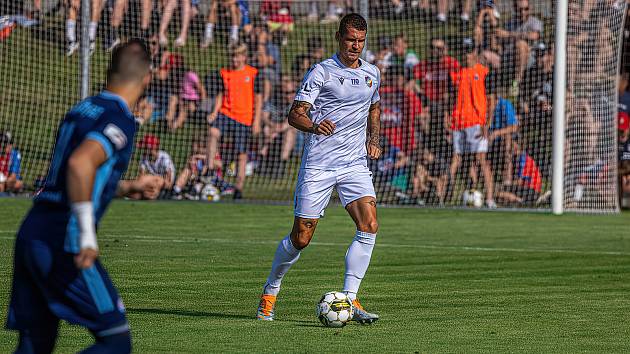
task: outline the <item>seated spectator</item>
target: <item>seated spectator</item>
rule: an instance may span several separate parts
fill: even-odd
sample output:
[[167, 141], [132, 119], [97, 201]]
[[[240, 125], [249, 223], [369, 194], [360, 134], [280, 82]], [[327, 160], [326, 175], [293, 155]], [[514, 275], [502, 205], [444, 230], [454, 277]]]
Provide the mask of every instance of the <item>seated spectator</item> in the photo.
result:
[[242, 192], [245, 181], [250, 135], [258, 136], [261, 132], [262, 94], [262, 81], [259, 77], [259, 71], [254, 67], [247, 65], [247, 45], [232, 45], [230, 49], [231, 62], [230, 67], [221, 69], [220, 73], [223, 80], [223, 88], [221, 93], [216, 97], [214, 110], [207, 115], [208, 129], [208, 160], [216, 155], [219, 141], [223, 137], [232, 139], [234, 149], [238, 156], [236, 188], [234, 195], [235, 200], [242, 198]]
[[10, 132], [6, 131], [1, 133], [0, 138], [0, 192], [18, 193], [22, 191], [24, 185], [23, 184], [21, 174], [21, 155], [18, 149], [14, 146], [12, 137]]
[[496, 29], [496, 35], [504, 41], [502, 65], [502, 69], [514, 69], [513, 73], [509, 73], [510, 78], [514, 79], [513, 89], [518, 90], [518, 85], [523, 79], [524, 74], [530, 59], [530, 49], [533, 44], [541, 39], [543, 32], [544, 26], [542, 21], [536, 17], [531, 15], [529, 0], [515, 0], [514, 7], [514, 15], [510, 21], [506, 24], [505, 29]]
[[514, 183], [501, 186], [497, 192], [497, 198], [501, 203], [511, 204], [513, 203], [530, 205], [539, 204], [547, 200], [550, 194], [541, 195], [542, 189], [542, 176], [538, 167], [535, 161], [520, 145], [517, 141], [513, 141], [512, 147], [513, 151], [515, 171], [515, 176]]
[[[286, 165], [290, 158], [296, 142], [297, 130], [289, 125], [287, 120], [288, 114], [294, 100], [296, 89], [294, 81], [290, 77], [285, 76], [276, 88], [275, 93], [270, 102], [266, 104], [262, 115], [264, 139], [260, 154], [263, 159], [263, 171], [267, 172], [271, 172], [271, 175], [280, 177], [284, 175]], [[281, 142], [280, 154], [276, 154], [272, 151], [274, 143], [279, 138]], [[279, 156], [279, 164], [275, 167], [275, 171], [269, 171], [273, 166], [273, 160]]]
[[513, 148], [513, 140], [518, 130], [518, 119], [516, 110], [509, 98], [509, 89], [505, 83], [499, 82], [494, 94], [490, 96], [493, 101], [494, 109], [493, 116], [489, 130], [488, 141], [491, 147], [490, 152], [492, 164], [495, 168], [495, 171], [500, 172], [503, 184], [508, 185], [512, 184], [513, 174], [512, 156]]
[[[327, 11], [324, 18], [321, 21], [322, 24], [334, 23], [338, 21], [344, 13], [348, 13], [353, 12], [352, 0], [330, 0], [326, 3], [328, 4]], [[311, 2], [310, 10], [307, 19], [310, 22], [316, 22], [319, 18], [319, 13], [318, 2]]]
[[291, 1], [269, 0], [264, 0], [259, 10], [261, 16], [269, 28], [272, 34], [279, 33], [281, 38], [281, 42], [283, 46], [287, 44], [289, 33], [293, 31], [294, 27], [294, 23], [291, 14]]
[[242, 6], [242, 0], [237, 1], [235, 0], [214, 0], [210, 2], [210, 7], [207, 16], [204, 35], [202, 43], [200, 44], [201, 48], [206, 48], [214, 42], [214, 33], [217, 17], [217, 7], [219, 4], [228, 10], [231, 22], [229, 38], [229, 43], [232, 44], [239, 42], [239, 26], [241, 23], [245, 25], [249, 25], [249, 13], [241, 13], [241, 8], [247, 8]]
[[373, 165], [370, 168], [374, 175], [375, 187], [381, 191], [390, 191], [393, 189], [399, 192], [405, 192], [407, 188], [407, 180], [408, 176], [406, 172], [406, 167], [409, 162], [409, 159], [407, 155], [396, 147], [390, 144], [386, 138], [382, 138], [382, 143], [383, 149], [381, 157], [377, 160], [372, 160], [369, 162]]
[[[446, 23], [448, 19], [449, 0], [438, 0], [437, 3], [437, 14], [436, 18], [439, 23]], [[464, 0], [463, 3], [462, 10], [460, 14], [460, 19], [463, 25], [467, 26], [470, 20], [471, 12], [473, 4], [473, 0]]]
[[205, 136], [197, 136], [193, 138], [191, 154], [188, 158], [186, 166], [179, 172], [177, 179], [173, 188], [173, 199], [180, 200], [184, 198], [192, 200], [198, 200], [201, 194], [202, 189], [208, 184], [219, 190], [220, 195], [228, 195], [233, 194], [234, 190], [233, 186], [222, 179], [222, 162], [218, 153], [213, 160], [211, 167], [206, 164], [206, 140]]
[[499, 54], [502, 50], [496, 35], [496, 29], [498, 25], [498, 19], [495, 12], [497, 8], [493, 0], [486, 0], [480, 2], [480, 10], [475, 23], [474, 32], [474, 41], [479, 44], [481, 48], [482, 61], [489, 65], [494, 69], [499, 69], [501, 65], [501, 58]]
[[175, 178], [175, 168], [172, 159], [168, 153], [160, 149], [160, 141], [158, 137], [147, 133], [138, 144], [141, 154], [141, 160], [139, 170], [139, 176], [149, 175], [159, 177], [159, 181], [157, 184], [161, 192], [159, 196], [156, 195], [154, 199], [165, 195], [172, 189]]
[[185, 44], [187, 39], [188, 31], [191, 19], [192, 11], [191, 1], [187, 0], [165, 0], [162, 12], [162, 17], [160, 23], [158, 36], [160, 45], [163, 46], [168, 46], [168, 37], [167, 33], [171, 19], [179, 1], [181, 8], [180, 24], [181, 26], [180, 33], [174, 43], [175, 47], [183, 47]]

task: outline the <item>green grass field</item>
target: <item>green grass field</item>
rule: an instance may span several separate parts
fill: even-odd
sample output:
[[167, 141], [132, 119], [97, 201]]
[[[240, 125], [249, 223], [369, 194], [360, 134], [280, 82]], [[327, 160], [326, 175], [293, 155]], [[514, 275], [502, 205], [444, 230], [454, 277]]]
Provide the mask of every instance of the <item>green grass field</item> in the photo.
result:
[[[102, 259], [119, 289], [127, 307], [136, 352], [148, 353], [169, 352], [524, 352], [630, 352], [630, 241], [628, 214], [609, 216], [568, 215], [560, 217], [538, 214], [383, 208], [379, 213], [381, 227], [372, 263], [359, 294], [368, 309], [381, 314], [381, 320], [372, 326], [350, 325], [342, 329], [323, 328], [314, 316], [314, 305], [323, 292], [341, 289], [345, 252], [355, 230], [342, 208], [331, 207], [320, 224], [314, 240], [285, 279], [277, 308], [277, 322], [265, 323], [254, 320], [257, 301], [278, 240], [287, 233], [293, 215], [290, 207], [284, 206], [226, 204], [114, 202], [100, 229]], [[21, 219], [30, 204], [27, 200], [1, 199], [0, 208], [0, 318], [4, 323], [10, 286], [13, 239]], [[92, 341], [88, 333], [80, 328], [63, 324], [56, 352], [75, 352]], [[2, 330], [0, 334], [0, 352], [10, 352], [16, 344], [16, 334]]]

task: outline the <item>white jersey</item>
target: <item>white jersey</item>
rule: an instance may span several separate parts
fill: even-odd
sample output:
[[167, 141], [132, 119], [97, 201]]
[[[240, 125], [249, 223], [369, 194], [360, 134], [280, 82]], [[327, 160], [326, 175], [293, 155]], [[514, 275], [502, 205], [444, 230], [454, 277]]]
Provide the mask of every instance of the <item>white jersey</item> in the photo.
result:
[[169, 154], [159, 149], [157, 158], [155, 161], [145, 158], [141, 161], [140, 168], [146, 172], [147, 174], [159, 176], [166, 178], [169, 171], [171, 174], [171, 180], [166, 182], [172, 183], [174, 179], [175, 175], [175, 167], [173, 162]]
[[379, 101], [380, 72], [377, 67], [361, 59], [359, 68], [348, 68], [335, 56], [314, 65], [306, 75], [294, 100], [307, 102], [312, 105], [310, 113], [312, 121], [318, 124], [327, 119], [331, 120], [336, 126], [334, 133], [330, 136], [307, 134], [302, 160], [302, 168], [306, 168], [326, 170], [334, 170], [354, 165], [367, 165], [366, 136], [366, 131], [370, 105]]

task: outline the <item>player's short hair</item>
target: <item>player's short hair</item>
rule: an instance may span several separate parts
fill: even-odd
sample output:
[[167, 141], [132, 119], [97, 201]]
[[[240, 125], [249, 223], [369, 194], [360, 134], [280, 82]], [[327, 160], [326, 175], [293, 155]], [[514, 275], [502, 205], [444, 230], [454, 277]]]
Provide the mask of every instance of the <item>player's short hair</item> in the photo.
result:
[[351, 13], [346, 15], [341, 19], [338, 32], [343, 36], [347, 33], [349, 28], [355, 29], [359, 31], [367, 31], [368, 27], [367, 22], [362, 16], [356, 13]]
[[229, 46], [228, 51], [230, 56], [234, 56], [240, 54], [246, 55], [248, 54], [248, 50], [247, 45], [242, 43], [240, 44], [236, 43]]
[[107, 72], [107, 83], [127, 83], [140, 81], [150, 72], [152, 60], [149, 49], [145, 41], [141, 39], [130, 39], [130, 40], [115, 47], [113, 51]]

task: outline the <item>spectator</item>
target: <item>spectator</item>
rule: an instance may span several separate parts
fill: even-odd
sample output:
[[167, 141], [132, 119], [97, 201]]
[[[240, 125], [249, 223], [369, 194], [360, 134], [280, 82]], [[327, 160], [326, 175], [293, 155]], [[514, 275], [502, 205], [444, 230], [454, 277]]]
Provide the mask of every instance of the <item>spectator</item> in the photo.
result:
[[278, 33], [281, 39], [280, 41], [283, 46], [287, 44], [288, 36], [294, 29], [294, 24], [291, 12], [291, 1], [271, 0], [265, 0], [261, 5], [260, 12], [261, 16], [270, 30], [272, 34]]
[[455, 72], [451, 73], [452, 84], [455, 91], [452, 96], [453, 104], [452, 114], [446, 118], [452, 131], [453, 155], [450, 166], [450, 176], [451, 184], [455, 183], [455, 177], [462, 160], [462, 153], [472, 153], [482, 172], [484, 178], [486, 197], [486, 206], [490, 208], [497, 208], [493, 197], [494, 187], [492, 172], [487, 158], [488, 146], [488, 127], [491, 121], [485, 117], [488, 111], [492, 112], [492, 106], [489, 111], [486, 89], [489, 69], [479, 63], [479, 53], [472, 40], [465, 40], [463, 44], [466, 58], [466, 66]]
[[222, 180], [222, 162], [218, 153], [213, 160], [211, 166], [208, 166], [206, 162], [206, 140], [205, 136], [194, 136], [192, 142], [192, 146], [191, 153], [187, 160], [187, 164], [179, 173], [173, 189], [173, 199], [180, 200], [184, 198], [192, 200], [198, 200], [202, 190], [205, 185], [209, 184], [218, 189], [221, 195], [233, 194], [234, 187]]
[[401, 150], [389, 143], [388, 139], [384, 137], [382, 143], [383, 149], [381, 157], [377, 160], [370, 160], [371, 165], [370, 170], [374, 172], [375, 187], [382, 191], [388, 191], [392, 189], [397, 190], [402, 198], [407, 196], [403, 193], [407, 188], [407, 180], [406, 167], [409, 162], [409, 157]]
[[[437, 9], [438, 13], [436, 18], [438, 22], [442, 23], [446, 23], [448, 18], [447, 19], [447, 15], [449, 8], [449, 0], [438, 0], [437, 3]], [[463, 25], [467, 25], [470, 19], [473, 2], [472, 0], [463, 0], [463, 4], [462, 11], [460, 15], [460, 19]]]
[[[214, 40], [214, 32], [217, 16], [217, 7], [219, 3], [226, 9], [229, 11], [231, 21], [229, 41], [232, 44], [237, 43], [239, 39], [239, 25], [242, 15], [236, 0], [210, 0], [210, 6], [207, 17], [205, 27], [204, 38], [201, 44], [201, 48], [207, 48]], [[248, 14], [244, 14], [243, 23], [249, 23], [249, 18]]]
[[208, 160], [216, 154], [218, 143], [223, 135], [233, 140], [233, 145], [238, 155], [236, 190], [234, 194], [235, 199], [242, 199], [242, 191], [245, 180], [245, 172], [248, 158], [247, 154], [250, 135], [258, 136], [261, 131], [262, 93], [261, 81], [258, 77], [258, 70], [246, 64], [247, 54], [247, 47], [243, 45], [232, 45], [230, 48], [231, 66], [220, 71], [223, 82], [222, 94], [217, 95], [214, 109], [207, 118], [209, 124], [208, 137]]
[[[296, 143], [296, 139], [298, 131], [289, 125], [287, 119], [289, 111], [292, 105], [296, 90], [296, 86], [293, 80], [286, 75], [277, 86], [275, 91], [275, 95], [269, 103], [265, 105], [262, 116], [264, 139], [260, 154], [265, 162], [266, 172], [272, 172], [272, 176], [277, 176], [282, 177]], [[279, 138], [281, 142], [281, 147], [279, 155], [280, 161], [275, 171], [271, 171], [272, 160], [276, 157], [272, 150], [274, 143]]]
[[[159, 42], [161, 46], [168, 46], [168, 37], [167, 33], [170, 21], [178, 4], [178, 0], [165, 0], [159, 27]], [[180, 22], [181, 26], [180, 33], [174, 43], [175, 47], [183, 47], [187, 39], [188, 29], [190, 24], [192, 9], [190, 0], [179, 0], [181, 8], [181, 17]]]
[[440, 203], [444, 202], [449, 169], [448, 167], [451, 154], [451, 147], [447, 141], [448, 132], [445, 123], [445, 118], [448, 114], [449, 102], [450, 73], [459, 71], [460, 65], [456, 59], [449, 55], [447, 44], [445, 40], [439, 37], [435, 37], [430, 42], [431, 46], [428, 58], [420, 62], [414, 69], [415, 78], [420, 80], [420, 90], [427, 103], [429, 120], [423, 131], [423, 148], [421, 152], [423, 163], [418, 165], [414, 177], [415, 183], [414, 196], [427, 189], [426, 182], [432, 182], [436, 189], [436, 193]]
[[18, 149], [14, 146], [12, 137], [10, 132], [6, 131], [0, 135], [0, 192], [6, 192], [17, 193], [22, 191], [23, 185], [21, 174], [21, 161], [22, 159], [21, 154]]
[[530, 49], [533, 44], [541, 39], [543, 32], [543, 22], [534, 16], [531, 15], [529, 1], [527, 0], [515, 0], [514, 7], [514, 16], [506, 25], [504, 29], [496, 29], [496, 35], [504, 41], [503, 51], [502, 68], [507, 69], [515, 69], [515, 72], [509, 72], [509, 77], [514, 79], [513, 90], [517, 92], [519, 83], [522, 81], [525, 71], [530, 60]]
[[513, 151], [513, 138], [517, 134], [518, 128], [518, 119], [516, 111], [513, 104], [509, 99], [509, 89], [502, 83], [497, 83], [496, 94], [489, 95], [495, 106], [488, 136], [488, 141], [491, 147], [491, 156], [492, 165], [501, 171], [502, 181], [504, 185], [511, 185], [513, 178], [513, 165], [512, 161]]
[[619, 174], [620, 198], [622, 198], [626, 195], [630, 194], [630, 92], [628, 91], [629, 73], [620, 74], [619, 83], [618, 116], [618, 136], [619, 142], [618, 146]]
[[193, 115], [202, 101], [206, 99], [206, 91], [199, 78], [195, 72], [182, 67], [181, 69], [175, 69], [173, 77], [175, 86], [179, 92], [178, 105], [178, 111], [177, 118], [171, 121], [168, 121], [170, 130], [174, 131], [182, 127], [189, 116]]
[[618, 110], [619, 114], [625, 114], [630, 116], [630, 72], [625, 72], [620, 74], [618, 78]]
[[511, 148], [513, 151], [514, 161], [513, 163], [516, 168], [516, 178], [513, 184], [502, 186], [497, 193], [497, 198], [500, 202], [507, 203], [514, 203], [531, 205], [538, 204], [545, 201], [551, 194], [547, 193], [541, 196], [542, 188], [542, 175], [534, 159], [521, 147], [517, 141], [513, 141]]
[[[343, 14], [353, 12], [352, 7], [352, 0], [328, 0], [328, 8], [325, 17], [321, 21], [322, 24], [334, 23], [338, 21]], [[307, 21], [314, 22], [319, 19], [319, 13], [318, 2], [311, 2], [310, 12], [307, 17]]]
[[[175, 179], [175, 167], [170, 156], [167, 152], [160, 150], [160, 141], [158, 137], [147, 133], [138, 144], [142, 157], [139, 169], [139, 176], [149, 175], [159, 177], [158, 185], [161, 191], [160, 196], [165, 194], [172, 189]], [[151, 199], [156, 199], [157, 197]]]
[[[81, 0], [69, 0], [69, 5], [67, 9], [66, 32], [67, 45], [66, 56], [72, 56], [80, 47], [76, 34], [77, 20], [81, 4]], [[101, 13], [103, 8], [104, 2], [100, 0], [92, 0], [91, 5], [91, 20], [89, 24], [89, 30], [90, 52], [94, 52], [98, 21], [100, 20]], [[41, 0], [36, 2], [37, 13], [41, 11]], [[125, 0], [119, 0], [116, 2], [115, 13], [120, 10], [121, 6], [117, 3]], [[110, 48], [107, 49], [110, 50], [119, 43], [117, 42]]]
[[408, 48], [408, 43], [406, 38], [404, 34], [400, 33], [394, 37], [392, 49], [393, 49], [393, 54], [391, 60], [392, 65], [402, 64], [407, 69], [413, 69], [419, 62], [418, 56], [416, 54], [412, 49]]
[[150, 122], [155, 122], [163, 120], [170, 126], [175, 119], [179, 102], [178, 92], [173, 86], [172, 80], [176, 66], [169, 61], [167, 59], [164, 64], [159, 67], [153, 74], [153, 79], [147, 91], [147, 102], [150, 106], [151, 114]]
[[311, 66], [323, 60], [324, 55], [325, 51], [321, 37], [318, 36], [308, 37], [307, 44], [307, 49], [306, 53], [297, 55], [294, 59], [292, 66], [292, 74], [296, 81], [301, 81], [305, 73], [309, 70]]
[[390, 37], [386, 35], [380, 35], [377, 40], [377, 44], [376, 48], [379, 49], [375, 52], [368, 50], [366, 53], [366, 60], [371, 63], [375, 65], [383, 72], [389, 67], [391, 66], [391, 59], [393, 54], [392, 49], [392, 41]]
[[476, 43], [479, 43], [482, 50], [482, 57], [484, 62], [488, 64], [494, 69], [499, 69], [501, 64], [501, 58], [500, 56], [501, 48], [498, 42], [498, 38], [495, 34], [498, 23], [495, 1], [487, 0], [480, 3], [480, 10], [475, 23], [474, 34], [474, 39]]

